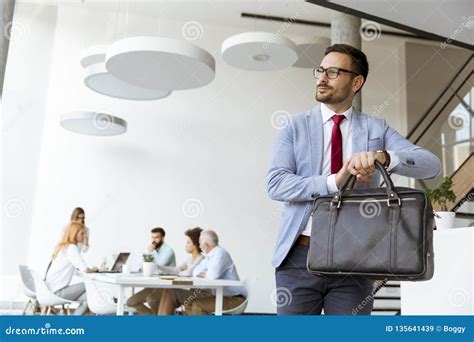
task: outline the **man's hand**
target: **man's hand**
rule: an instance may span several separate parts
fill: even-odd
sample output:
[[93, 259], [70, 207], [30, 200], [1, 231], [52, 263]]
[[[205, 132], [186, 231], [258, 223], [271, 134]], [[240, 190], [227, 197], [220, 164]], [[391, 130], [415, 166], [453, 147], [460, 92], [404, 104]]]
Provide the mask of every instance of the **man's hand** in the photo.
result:
[[152, 253], [155, 249], [156, 245], [153, 243], [152, 243], [147, 247], [148, 253]]
[[339, 188], [349, 174], [356, 175], [357, 177], [356, 183], [367, 183], [372, 181], [375, 170], [375, 160], [379, 160], [383, 165], [386, 161], [384, 153], [379, 153], [369, 151], [371, 152], [359, 152], [352, 155], [344, 164], [338, 173], [337, 173], [335, 178], [337, 187]]
[[336, 185], [338, 189], [340, 188], [342, 184], [349, 174], [348, 170], [348, 166], [350, 161], [350, 157], [343, 165], [342, 167], [337, 173], [335, 177], [335, 179]]
[[367, 176], [375, 172], [376, 169], [375, 164], [375, 160], [377, 160], [383, 164], [385, 164], [386, 160], [384, 153], [378, 152], [368, 151], [370, 152], [359, 152], [352, 155], [349, 162], [348, 170], [351, 174], [356, 175]]
[[206, 277], [207, 273], [208, 272], [199, 272], [201, 273], [197, 274], [197, 277], [204, 278]]
[[[350, 173], [348, 169], [349, 166], [351, 161], [350, 157], [344, 164], [335, 177], [336, 185], [339, 189], [342, 185], [342, 184], [347, 177]], [[371, 181], [373, 177], [372, 175], [363, 176], [357, 173], [357, 177], [356, 182], [359, 183], [367, 183]]]

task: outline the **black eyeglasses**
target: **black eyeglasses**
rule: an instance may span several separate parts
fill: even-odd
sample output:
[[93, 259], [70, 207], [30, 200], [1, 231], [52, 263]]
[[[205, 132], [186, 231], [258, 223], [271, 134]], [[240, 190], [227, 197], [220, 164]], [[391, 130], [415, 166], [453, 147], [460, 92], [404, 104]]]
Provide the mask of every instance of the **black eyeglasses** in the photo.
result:
[[316, 79], [318, 79], [322, 76], [320, 75], [324, 73], [328, 79], [335, 79], [339, 76], [340, 72], [345, 72], [354, 74], [358, 76], [361, 75], [357, 73], [350, 70], [345, 69], [336, 67], [332, 67], [324, 68], [320, 66], [321, 67], [314, 68], [313, 70], [313, 74]]

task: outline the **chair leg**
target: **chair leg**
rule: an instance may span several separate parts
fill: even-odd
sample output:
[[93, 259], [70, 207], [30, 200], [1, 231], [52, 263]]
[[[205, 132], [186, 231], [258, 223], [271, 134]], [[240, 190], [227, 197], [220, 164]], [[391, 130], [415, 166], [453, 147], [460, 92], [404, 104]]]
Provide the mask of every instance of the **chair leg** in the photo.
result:
[[44, 314], [45, 316], [48, 308], [47, 306], [42, 306], [41, 309], [41, 313], [39, 313], [43, 316]]
[[26, 304], [23, 310], [22, 315], [25, 315], [28, 308], [29, 308], [30, 304], [32, 304], [31, 302], [31, 298]]
[[52, 312], [52, 307], [48, 307], [47, 311], [46, 312], [47, 317], [49, 314], [50, 316], [51, 310]]
[[34, 299], [32, 305], [32, 314], [35, 315], [36, 315], [36, 313], [38, 310], [38, 303], [37, 299]]
[[72, 315], [71, 314], [69, 305], [67, 305], [66, 308], [67, 312], [66, 310], [68, 316]]

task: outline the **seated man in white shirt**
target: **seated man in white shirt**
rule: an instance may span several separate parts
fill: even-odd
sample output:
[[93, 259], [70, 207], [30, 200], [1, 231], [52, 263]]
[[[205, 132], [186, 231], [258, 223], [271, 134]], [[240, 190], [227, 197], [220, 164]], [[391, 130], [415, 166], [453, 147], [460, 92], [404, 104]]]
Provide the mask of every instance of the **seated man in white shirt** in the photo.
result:
[[[176, 262], [174, 250], [164, 242], [166, 231], [161, 227], [151, 229], [151, 242], [147, 249], [148, 253], [152, 254], [154, 258], [154, 262], [159, 266], [176, 268]], [[153, 315], [157, 313], [158, 308], [160, 301], [162, 289], [146, 288], [131, 296], [127, 301], [127, 306], [135, 308], [141, 315]], [[145, 305], [146, 302], [149, 306]]]
[[[216, 279], [239, 280], [238, 273], [231, 257], [228, 252], [218, 245], [218, 236], [213, 230], [204, 230], [200, 236], [200, 247], [204, 254], [205, 259], [193, 270], [193, 276], [208, 279]], [[166, 289], [163, 292], [158, 312], [159, 315], [169, 315], [173, 314], [174, 309], [182, 305], [185, 305], [185, 314], [190, 315], [203, 315], [212, 313], [215, 308], [215, 290], [203, 289], [199, 288], [187, 290], [176, 289], [172, 290]], [[223, 310], [229, 310], [238, 306], [245, 300], [246, 293], [244, 287], [224, 287]]]

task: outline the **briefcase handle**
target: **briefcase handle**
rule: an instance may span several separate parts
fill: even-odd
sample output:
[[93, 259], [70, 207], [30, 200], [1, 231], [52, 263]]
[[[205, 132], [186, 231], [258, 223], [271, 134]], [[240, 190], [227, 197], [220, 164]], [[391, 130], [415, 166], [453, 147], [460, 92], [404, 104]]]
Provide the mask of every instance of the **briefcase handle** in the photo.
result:
[[[385, 182], [387, 190], [387, 203], [389, 207], [391, 204], [395, 203], [399, 205], [401, 204], [399, 197], [395, 190], [395, 187], [388, 173], [383, 165], [376, 159], [375, 164], [376, 168], [380, 171]], [[339, 191], [335, 194], [330, 204], [336, 205], [339, 209], [341, 202], [344, 193], [347, 189], [350, 184], [354, 184], [356, 180], [356, 176], [351, 174], [346, 177], [346, 178], [341, 186]]]

